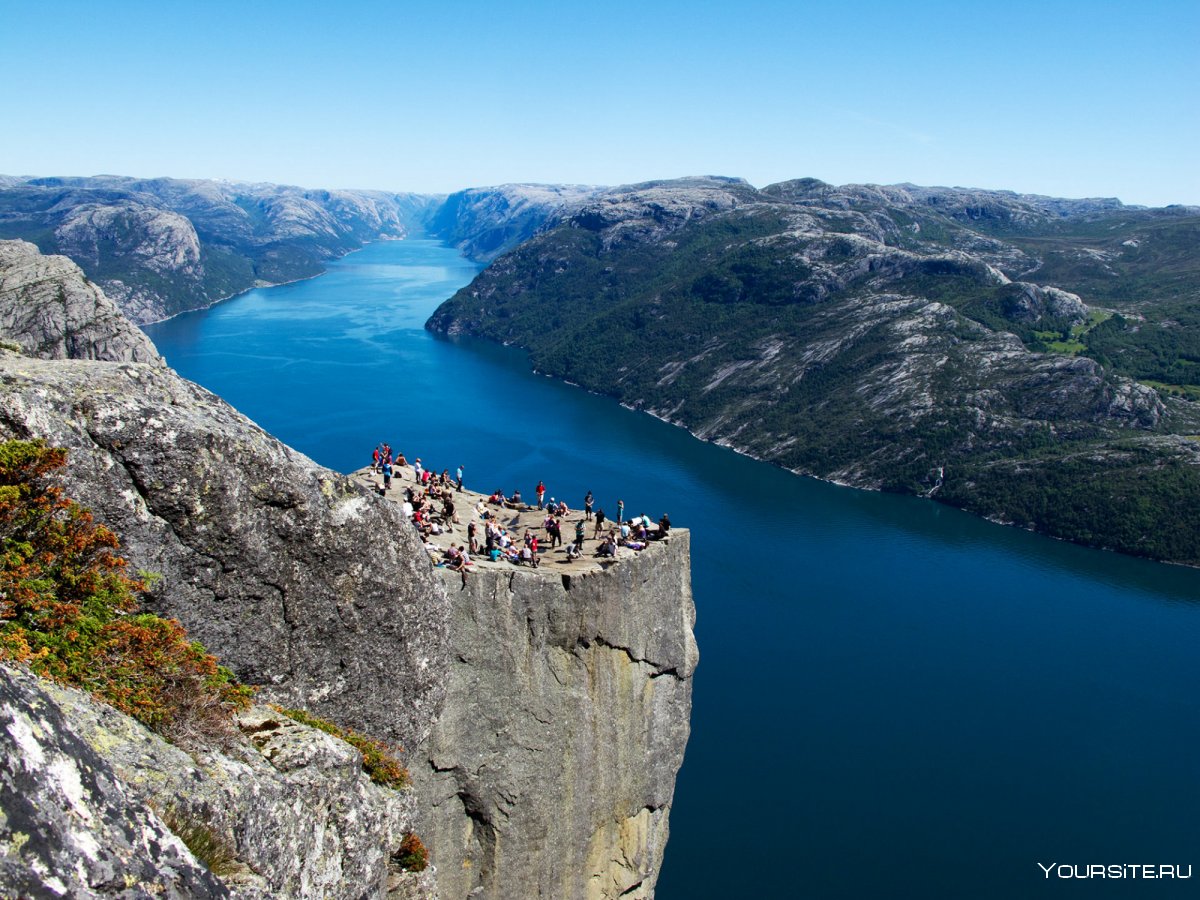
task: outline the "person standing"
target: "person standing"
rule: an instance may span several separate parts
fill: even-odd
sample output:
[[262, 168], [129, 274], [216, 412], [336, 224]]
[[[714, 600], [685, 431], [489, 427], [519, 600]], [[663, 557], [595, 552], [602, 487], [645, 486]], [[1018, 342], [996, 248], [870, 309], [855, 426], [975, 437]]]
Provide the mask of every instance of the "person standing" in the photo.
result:
[[595, 521], [595, 526], [593, 536], [594, 539], [600, 535], [605, 519], [605, 514], [602, 508], [596, 512]]
[[390, 462], [385, 461], [383, 464], [383, 489], [385, 493], [390, 489], [391, 482], [393, 475], [393, 468]]
[[543, 501], [546, 489], [543, 481], [539, 480], [536, 488], [537, 500], [537, 507], [539, 510], [543, 509]]
[[463, 491], [463, 483], [464, 467], [461, 463], [457, 468], [456, 473], [457, 489], [458, 493]]
[[618, 513], [617, 522], [618, 526], [622, 523], [623, 519], [624, 501], [619, 499], [618, 502]]
[[580, 519], [577, 523], [575, 531], [575, 545], [577, 552], [582, 553], [585, 536], [585, 524], [583, 519]]
[[373, 458], [372, 471], [379, 471], [380, 467], [380, 461], [381, 457], [380, 448], [377, 444], [373, 451]]
[[592, 519], [593, 511], [593, 504], [594, 500], [592, 492], [589, 490], [584, 499], [584, 507], [585, 519], [589, 521]]

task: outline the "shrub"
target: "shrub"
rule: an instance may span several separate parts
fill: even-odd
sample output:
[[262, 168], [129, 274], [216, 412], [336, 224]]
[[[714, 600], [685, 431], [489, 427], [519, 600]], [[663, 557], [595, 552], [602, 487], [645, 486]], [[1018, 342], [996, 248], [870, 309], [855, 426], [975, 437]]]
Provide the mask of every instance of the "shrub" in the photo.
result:
[[172, 739], [226, 738], [232, 731], [232, 712], [249, 704], [250, 688], [241, 685], [202, 646], [189, 640], [180, 623], [136, 611], [146, 582], [128, 575], [115, 534], [94, 522], [91, 513], [66, 496], [53, 475], [66, 464], [67, 452], [40, 441], [8, 441], [0, 444], [0, 658], [25, 664], [37, 674], [92, 691], [99, 698]]
[[363, 758], [363, 768], [373, 782], [394, 789], [406, 787], [411, 783], [410, 774], [394, 754], [404, 751], [398, 747], [394, 748], [383, 742], [351, 730], [342, 728], [329, 721], [302, 710], [272, 706], [276, 711], [302, 724], [316, 728], [342, 740], [359, 750]]
[[428, 865], [428, 852], [422, 841], [416, 834], [410, 832], [405, 834], [399, 847], [392, 857], [393, 863], [400, 869], [413, 872], [422, 872]]

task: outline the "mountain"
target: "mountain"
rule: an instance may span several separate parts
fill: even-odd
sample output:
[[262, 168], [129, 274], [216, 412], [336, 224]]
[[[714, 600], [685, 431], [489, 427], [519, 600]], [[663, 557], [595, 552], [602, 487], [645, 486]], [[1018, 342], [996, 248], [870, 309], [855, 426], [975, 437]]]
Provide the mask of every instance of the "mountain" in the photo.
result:
[[496, 187], [474, 188], [451, 194], [430, 213], [426, 225], [429, 234], [459, 248], [467, 257], [480, 262], [488, 262], [533, 236], [549, 223], [576, 209], [602, 190], [596, 187], [528, 184], [509, 184]]
[[1180, 397], [1196, 390], [1191, 367], [1200, 364], [1200, 254], [1200, 208], [1129, 208], [1112, 199], [1070, 200], [956, 188], [827, 184], [810, 178], [757, 189], [738, 179], [693, 178], [628, 186], [603, 192], [495, 262], [436, 312], [426, 327], [448, 334], [471, 334], [525, 347], [536, 369], [614, 397], [709, 439], [802, 473], [860, 487], [925, 495], [1003, 521], [1084, 543], [1159, 558], [1200, 564], [1200, 517], [1179, 500], [1200, 488], [1200, 411]]
[[0, 181], [0, 238], [20, 238], [36, 244], [43, 252], [69, 256], [139, 325], [155, 321], [189, 309], [200, 308], [253, 287], [320, 275], [324, 263], [379, 238], [399, 238], [421, 230], [424, 216], [439, 197], [369, 191], [328, 191], [267, 184], [100, 176], [83, 178], [11, 178]]

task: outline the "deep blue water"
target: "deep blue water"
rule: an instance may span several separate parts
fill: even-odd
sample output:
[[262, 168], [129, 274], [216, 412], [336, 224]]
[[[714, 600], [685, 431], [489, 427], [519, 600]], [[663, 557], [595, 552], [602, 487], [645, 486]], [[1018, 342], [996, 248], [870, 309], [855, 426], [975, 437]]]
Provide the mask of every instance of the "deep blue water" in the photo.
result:
[[[678, 782], [660, 900], [692, 898], [861, 897], [1184, 896], [1200, 892], [1200, 572], [1093, 551], [991, 524], [927, 501], [849, 490], [798, 477], [696, 440], [682, 431], [571, 386], [531, 374], [522, 353], [474, 341], [436, 338], [421, 328], [434, 307], [472, 277], [477, 268], [434, 241], [375, 244], [334, 264], [320, 279], [263, 290], [146, 329], [174, 368], [227, 399], [277, 436], [326, 465], [345, 472], [368, 462], [373, 445], [384, 440], [438, 470], [464, 464], [472, 488], [531, 491], [538, 480], [577, 506], [589, 488], [610, 513], [621, 496], [629, 513], [663, 514], [691, 530], [701, 664], [695, 677], [692, 737]], [[1046, 881], [1037, 864], [1192, 864], [1192, 881]]]

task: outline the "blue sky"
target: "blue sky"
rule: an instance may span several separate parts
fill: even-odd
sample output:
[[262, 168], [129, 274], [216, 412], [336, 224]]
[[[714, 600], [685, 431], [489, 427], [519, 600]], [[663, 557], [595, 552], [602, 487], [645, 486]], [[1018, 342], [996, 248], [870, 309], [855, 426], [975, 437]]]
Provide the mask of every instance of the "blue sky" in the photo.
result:
[[1200, 203], [1200, 0], [1045, 2], [673, 2], [362, 2], [24, 3], [6, 0], [0, 20], [0, 74], [6, 95], [0, 173], [165, 175], [431, 192], [518, 181], [614, 184], [693, 174], [738, 175], [757, 185], [810, 175], [827, 181], [959, 185], [1068, 196], [1110, 196], [1149, 205]]

